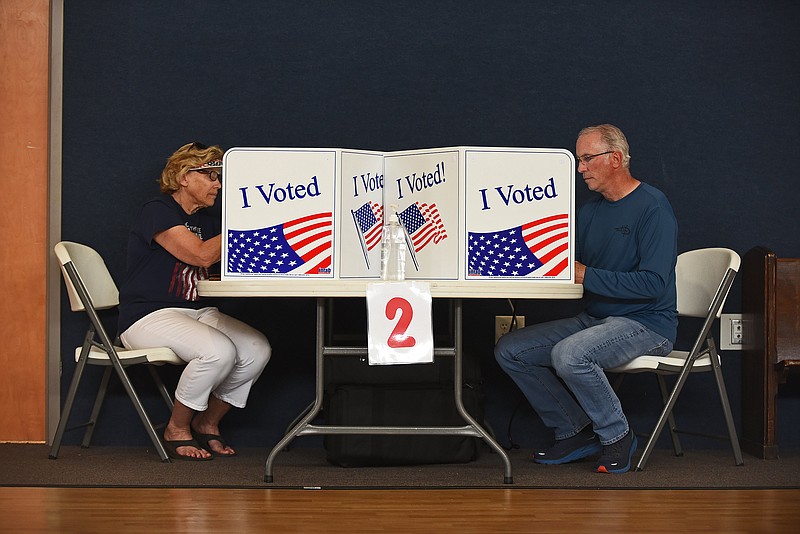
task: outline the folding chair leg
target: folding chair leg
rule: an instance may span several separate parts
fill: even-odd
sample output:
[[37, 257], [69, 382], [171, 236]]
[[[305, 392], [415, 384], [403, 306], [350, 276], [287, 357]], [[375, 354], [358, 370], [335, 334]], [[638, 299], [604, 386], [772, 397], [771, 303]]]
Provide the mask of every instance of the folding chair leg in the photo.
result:
[[88, 330], [81, 353], [77, 362], [61, 414], [57, 428], [49, 454], [49, 459], [57, 459], [62, 441], [74, 403], [78, 387], [82, 377], [88, 359], [88, 355], [91, 345], [91, 340], [94, 334], [92, 330]]
[[111, 367], [106, 367], [104, 371], [95, 401], [81, 446], [85, 449], [89, 447], [102, 405], [104, 401], [111, 375], [112, 371], [113, 371]]
[[679, 375], [676, 383], [660, 415], [656, 426], [646, 444], [645, 449], [636, 466], [635, 470], [639, 471], [643, 469], [650, 455], [655, 447], [656, 442], [661, 433], [666, 422], [667, 422], [678, 397], [689, 375], [689, 366], [684, 366]]
[[136, 410], [155, 448], [163, 462], [170, 462], [169, 457], [161, 441], [140, 400], [133, 387], [127, 374], [119, 361], [112, 358], [112, 363], [129, 397], [133, 403]]
[[[676, 423], [674, 418], [674, 414], [670, 410], [668, 417], [669, 429], [672, 441], [674, 451], [676, 456], [683, 456], [682, 447], [676, 430], [677, 428]], [[662, 402], [665, 406], [668, 400], [668, 391], [664, 377], [660, 374], [656, 374], [662, 398]]]
[[174, 407], [174, 402], [171, 396], [159, 374], [153, 365], [146, 365], [147, 368], [155, 383], [157, 388], [168, 407], [171, 413]]
[[726, 388], [718, 358], [716, 351], [712, 351], [712, 365], [725, 418], [728, 430], [729, 437], [734, 455], [735, 465], [740, 466], [744, 464], [740, 446], [733, 419]]

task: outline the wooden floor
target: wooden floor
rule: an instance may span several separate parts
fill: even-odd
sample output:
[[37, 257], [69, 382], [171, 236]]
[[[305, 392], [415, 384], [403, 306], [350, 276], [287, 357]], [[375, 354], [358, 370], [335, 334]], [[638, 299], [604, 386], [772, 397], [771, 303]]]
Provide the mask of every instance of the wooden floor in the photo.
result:
[[800, 531], [800, 490], [530, 490], [510, 489], [476, 490], [316, 490], [69, 488], [0, 487], [0, 532], [139, 533], [171, 532], [216, 533], [233, 532], [298, 533], [479, 533], [509, 533], [550, 532], [554, 533], [675, 532], [737, 532], [792, 533]]

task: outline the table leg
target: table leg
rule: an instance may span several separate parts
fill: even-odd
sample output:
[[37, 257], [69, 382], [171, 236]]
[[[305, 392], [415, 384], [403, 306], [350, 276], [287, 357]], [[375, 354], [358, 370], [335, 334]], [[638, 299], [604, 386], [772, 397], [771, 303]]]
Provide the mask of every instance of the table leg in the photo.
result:
[[462, 317], [462, 303], [461, 299], [455, 299], [455, 324], [454, 328], [455, 332], [454, 339], [455, 348], [454, 379], [455, 401], [457, 410], [465, 421], [476, 431], [480, 434], [484, 441], [490, 445], [500, 456], [504, 463], [505, 468], [504, 479], [504, 484], [513, 484], [513, 479], [510, 460], [506, 452], [475, 420], [466, 410], [463, 404], [462, 386], [463, 374]]
[[322, 407], [324, 392], [324, 336], [325, 322], [324, 299], [319, 297], [316, 301], [316, 326], [315, 367], [316, 371], [315, 378], [315, 400], [312, 406], [306, 409], [306, 415], [295, 425], [286, 434], [271, 451], [266, 462], [265, 471], [265, 482], [269, 483], [273, 482], [273, 464], [276, 456], [281, 451], [311, 423], [320, 411]]
[[[311, 425], [313, 420], [321, 410], [324, 396], [324, 359], [326, 354], [325, 339], [325, 319], [324, 298], [317, 298], [315, 402], [305, 410], [305, 414], [287, 433], [271, 451], [266, 462], [265, 475], [265, 482], [269, 483], [273, 482], [273, 466], [275, 458], [293, 439], [302, 434], [429, 434], [462, 435], [480, 437], [491, 446], [504, 462], [504, 484], [513, 484], [511, 464], [506, 451], [474, 419], [467, 411], [463, 404], [462, 388], [463, 372], [462, 323], [462, 299], [455, 299], [454, 304], [455, 309], [454, 346], [452, 352], [454, 359], [454, 394], [457, 411], [468, 425], [463, 427], [356, 427]], [[344, 353], [351, 353], [357, 349], [350, 348], [340, 351]], [[339, 351], [327, 349], [332, 355]]]

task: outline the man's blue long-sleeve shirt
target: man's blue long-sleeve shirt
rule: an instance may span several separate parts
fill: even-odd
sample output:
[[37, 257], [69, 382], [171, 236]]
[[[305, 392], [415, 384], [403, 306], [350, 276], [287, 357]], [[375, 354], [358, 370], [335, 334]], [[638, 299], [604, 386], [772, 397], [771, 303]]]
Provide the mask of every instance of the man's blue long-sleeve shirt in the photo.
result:
[[637, 321], [673, 342], [677, 333], [677, 299], [675, 281], [675, 269], [677, 254], [677, 222], [668, 199], [660, 190], [641, 182], [634, 191], [618, 201], [612, 202], [599, 196], [582, 207], [578, 213], [576, 259], [587, 267], [583, 284], [585, 293], [586, 312], [595, 317], [624, 316]]

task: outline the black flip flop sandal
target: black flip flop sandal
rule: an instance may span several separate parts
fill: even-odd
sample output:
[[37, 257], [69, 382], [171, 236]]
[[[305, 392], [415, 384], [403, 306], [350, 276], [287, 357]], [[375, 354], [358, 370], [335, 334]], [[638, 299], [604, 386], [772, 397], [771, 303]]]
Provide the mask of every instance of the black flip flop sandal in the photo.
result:
[[188, 461], [208, 461], [213, 459], [213, 455], [206, 458], [183, 455], [177, 452], [177, 448], [184, 446], [192, 446], [198, 449], [204, 448], [206, 447], [201, 447], [195, 439], [185, 440], [178, 440], [170, 441], [161, 439], [168, 456], [172, 459]]

